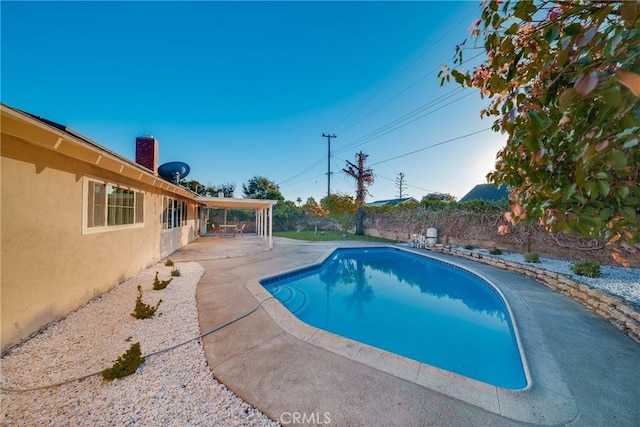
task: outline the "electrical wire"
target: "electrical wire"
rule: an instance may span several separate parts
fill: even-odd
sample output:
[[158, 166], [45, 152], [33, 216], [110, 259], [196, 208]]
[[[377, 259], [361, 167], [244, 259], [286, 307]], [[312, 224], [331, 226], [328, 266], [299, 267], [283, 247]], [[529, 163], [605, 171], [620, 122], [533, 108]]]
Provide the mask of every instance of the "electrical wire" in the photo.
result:
[[453, 138], [430, 145], [416, 150], [377, 162], [370, 165], [370, 167], [384, 163], [404, 157], [432, 148], [465, 138], [484, 132], [491, 129], [491, 127], [487, 127], [487, 128], [457, 137]]
[[[450, 27], [448, 31], [443, 34], [426, 49], [412, 61], [408, 64], [400, 71], [393, 76], [387, 83], [383, 85], [361, 104], [353, 110], [331, 128], [329, 132], [330, 133], [338, 126], [367, 104], [385, 88], [414, 65], [434, 47], [435, 47], [447, 36], [470, 16], [476, 12], [475, 10], [471, 10], [454, 25]], [[440, 68], [438, 67], [430, 71], [392, 98], [388, 100], [371, 112], [362, 118], [357, 122], [341, 132], [345, 132], [378, 110], [383, 106], [387, 104], [425, 78]]]
[[[356, 122], [341, 131], [343, 133], [349, 130], [379, 110], [383, 107], [391, 102], [403, 94], [423, 80], [442, 67], [438, 66], [433, 69], [427, 73], [422, 76], [404, 89], [383, 103]], [[486, 53], [483, 51], [467, 59], [461, 63], [461, 65], [474, 59]]]
[[[430, 189], [427, 189], [412, 185], [405, 183], [404, 184], [405, 186], [413, 188], [431, 193], [439, 193], [438, 191]], [[376, 178], [380, 178], [393, 182], [398, 182], [394, 179], [390, 178], [377, 174], [374, 174]]]
[[[464, 95], [450, 102], [430, 111], [423, 112], [432, 107], [447, 99], [449, 94], [457, 95], [463, 92], [465, 89], [456, 89], [428, 103], [405, 115], [358, 139], [349, 143], [334, 152], [341, 153], [372, 141], [393, 132], [426, 116], [434, 113], [442, 109], [471, 95], [472, 91], [468, 92]], [[424, 112], [425, 113], [415, 117], [415, 116]]]
[[[271, 299], [275, 299], [272, 295], [258, 304], [251, 310], [239, 316], [202, 334], [175, 345], [143, 356], [145, 358], [152, 357], [175, 349], [190, 343], [194, 341], [199, 340], [228, 326], [252, 314], [256, 311], [267, 301]], [[78, 377], [77, 377], [60, 382], [31, 388], [16, 388], [0, 386], [0, 391], [11, 393], [19, 393], [35, 391], [50, 388], [56, 387], [74, 382], [79, 381], [101, 374], [103, 371], [97, 371]]]

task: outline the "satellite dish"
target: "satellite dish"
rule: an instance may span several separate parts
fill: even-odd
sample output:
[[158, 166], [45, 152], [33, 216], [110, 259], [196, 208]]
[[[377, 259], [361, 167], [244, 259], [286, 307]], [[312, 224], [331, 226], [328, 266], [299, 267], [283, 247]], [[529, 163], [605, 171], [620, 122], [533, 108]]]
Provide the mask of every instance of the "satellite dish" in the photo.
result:
[[160, 176], [165, 179], [173, 182], [177, 184], [181, 178], [185, 177], [189, 174], [190, 170], [189, 165], [183, 162], [176, 161], [172, 162], [165, 163], [159, 166], [157, 171]]

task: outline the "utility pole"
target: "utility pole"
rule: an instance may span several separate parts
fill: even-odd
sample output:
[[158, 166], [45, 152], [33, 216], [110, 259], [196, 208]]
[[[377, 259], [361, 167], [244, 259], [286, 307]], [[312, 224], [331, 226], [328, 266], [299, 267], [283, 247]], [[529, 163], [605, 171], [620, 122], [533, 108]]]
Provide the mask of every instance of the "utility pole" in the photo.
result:
[[336, 134], [330, 135], [324, 133], [323, 132], [322, 137], [326, 137], [328, 142], [328, 170], [327, 175], [328, 179], [327, 190], [327, 197], [329, 197], [331, 193], [330, 186], [331, 171], [330, 160], [331, 153], [330, 144], [331, 138], [335, 138], [338, 136], [334, 135]]

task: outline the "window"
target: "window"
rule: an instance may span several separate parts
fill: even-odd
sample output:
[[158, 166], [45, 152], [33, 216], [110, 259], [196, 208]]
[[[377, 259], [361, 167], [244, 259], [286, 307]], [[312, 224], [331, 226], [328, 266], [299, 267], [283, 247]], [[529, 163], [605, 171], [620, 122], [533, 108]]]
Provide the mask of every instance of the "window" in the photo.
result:
[[162, 214], [163, 229], [169, 229], [186, 225], [188, 216], [187, 203], [183, 201], [179, 201], [170, 197], [163, 197], [163, 216]]
[[92, 179], [87, 179], [85, 188], [86, 202], [86, 229], [93, 230], [98, 230], [102, 228], [125, 226], [133, 226], [144, 223], [144, 192], [130, 188], [111, 183], [103, 182]]

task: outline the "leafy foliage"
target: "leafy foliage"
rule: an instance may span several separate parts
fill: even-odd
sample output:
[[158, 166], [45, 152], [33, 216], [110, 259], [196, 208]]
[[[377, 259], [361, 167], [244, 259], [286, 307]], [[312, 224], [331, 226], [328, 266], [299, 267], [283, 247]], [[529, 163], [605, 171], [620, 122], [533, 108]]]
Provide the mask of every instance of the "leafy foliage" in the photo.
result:
[[172, 267], [174, 266], [174, 262], [170, 259], [167, 259], [165, 263], [165, 266]]
[[137, 286], [138, 294], [134, 311], [131, 315], [137, 319], [145, 319], [153, 317], [159, 306], [162, 301], [161, 298], [155, 306], [145, 304], [142, 300], [143, 295], [141, 286]]
[[242, 185], [244, 198], [265, 199], [284, 201], [285, 199], [281, 193], [278, 185], [265, 177], [261, 176], [255, 176], [248, 181], [247, 183]]
[[600, 264], [595, 262], [579, 261], [570, 266], [571, 271], [578, 275], [594, 278], [600, 277]]
[[[505, 183], [511, 187], [512, 209], [504, 217], [513, 224], [523, 220], [537, 220], [549, 230], [606, 239], [611, 243], [640, 243], [640, 137], [640, 2], [595, 2], [580, 0], [571, 2], [527, 1], [483, 2], [481, 19], [475, 21], [471, 30], [472, 36], [482, 42], [488, 60], [469, 71], [444, 67], [439, 75], [443, 83], [452, 77], [459, 85], [477, 88], [482, 96], [492, 98], [489, 106], [481, 111], [481, 116], [497, 116], [492, 129], [508, 133], [507, 145], [498, 153], [496, 168], [487, 177], [496, 184]], [[465, 41], [456, 48], [454, 66], [462, 67]], [[504, 225], [499, 231], [508, 232]]]
[[530, 252], [525, 254], [524, 255], [523, 259], [524, 257], [525, 262], [532, 263], [540, 263], [540, 258], [538, 254], [534, 252]]
[[280, 229], [284, 231], [292, 229], [295, 223], [302, 219], [304, 212], [302, 208], [295, 205], [294, 201], [285, 200], [281, 200], [273, 207], [273, 219]]
[[497, 248], [492, 248], [489, 250], [489, 254], [494, 255], [500, 255], [504, 252], [501, 249]]
[[[179, 269], [177, 268], [173, 268], [171, 271], [170, 275], [173, 277], [177, 277], [181, 276], [181, 273]], [[171, 278], [169, 281], [172, 280]]]
[[329, 218], [330, 218], [341, 226], [342, 231], [345, 232], [354, 225], [355, 218], [354, 216], [358, 208], [358, 204], [355, 199], [351, 196], [343, 194], [331, 194], [321, 200], [321, 204], [329, 213]]
[[324, 207], [316, 202], [314, 198], [309, 198], [307, 202], [303, 207], [305, 214], [313, 221], [314, 227], [314, 233], [317, 233], [317, 221], [322, 218], [326, 217], [329, 213], [329, 210]]
[[129, 350], [126, 351], [124, 355], [120, 356], [116, 361], [113, 366], [102, 371], [102, 378], [108, 381], [112, 381], [117, 378], [122, 378], [135, 373], [140, 365], [145, 362], [145, 358], [141, 356], [140, 342], [132, 344]]
[[[174, 278], [170, 278], [167, 280], [159, 280], [158, 276], [158, 272], [156, 270], [156, 272], [153, 284], [153, 289], [156, 290], [160, 290], [164, 289], [170, 284], [173, 279]], [[174, 268], [171, 275], [174, 276], [173, 271], [175, 270]], [[179, 269], [178, 272], [179, 274]]]
[[198, 181], [196, 180], [191, 180], [187, 181], [183, 179], [180, 183], [182, 185], [188, 189], [199, 194], [204, 194], [206, 191], [206, 187]]
[[211, 185], [206, 188], [206, 192], [211, 196], [216, 197], [219, 195], [219, 192], [222, 192], [224, 197], [229, 198], [233, 198], [234, 196], [236, 186], [235, 183], [224, 183], [217, 185]]

